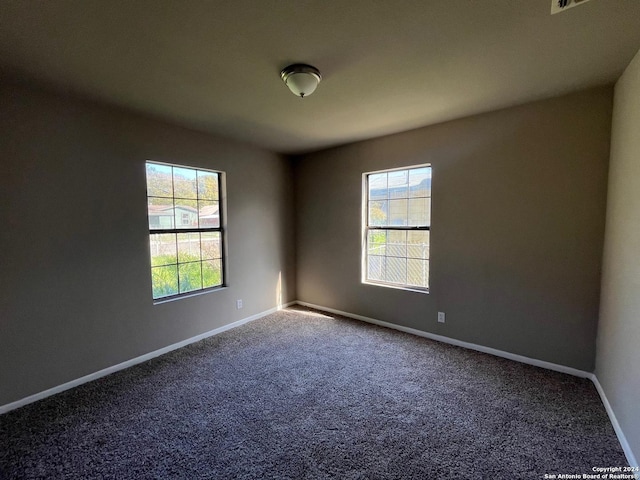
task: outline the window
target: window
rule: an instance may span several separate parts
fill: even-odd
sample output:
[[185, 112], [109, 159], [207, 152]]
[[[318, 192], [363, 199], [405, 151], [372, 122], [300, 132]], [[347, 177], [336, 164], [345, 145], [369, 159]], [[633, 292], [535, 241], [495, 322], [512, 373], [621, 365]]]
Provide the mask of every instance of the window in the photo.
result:
[[223, 210], [221, 190], [223, 174], [219, 172], [151, 162], [146, 162], [146, 168], [151, 270], [153, 299], [162, 299], [192, 292], [212, 289], [224, 285], [223, 243], [224, 237], [222, 214]]
[[388, 170], [364, 174], [364, 246], [363, 259], [363, 282], [409, 289], [427, 291], [429, 283], [429, 254], [432, 169], [428, 164], [411, 168]]

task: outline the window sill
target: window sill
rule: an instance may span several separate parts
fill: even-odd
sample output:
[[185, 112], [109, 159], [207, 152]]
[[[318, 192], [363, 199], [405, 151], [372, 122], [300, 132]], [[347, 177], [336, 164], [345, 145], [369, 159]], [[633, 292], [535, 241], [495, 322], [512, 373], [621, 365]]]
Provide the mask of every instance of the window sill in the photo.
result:
[[362, 281], [362, 284], [393, 289], [406, 291], [418, 293], [423, 294], [429, 294], [430, 292], [428, 288], [424, 289], [416, 287], [411, 287], [394, 284], [378, 282], [366, 281]]
[[220, 291], [228, 288], [228, 286], [224, 285], [223, 286], [211, 288], [205, 290], [201, 290], [195, 291], [173, 296], [156, 299], [153, 300], [153, 305], [157, 305], [162, 304], [193, 297], [198, 296], [205, 295], [211, 293]]

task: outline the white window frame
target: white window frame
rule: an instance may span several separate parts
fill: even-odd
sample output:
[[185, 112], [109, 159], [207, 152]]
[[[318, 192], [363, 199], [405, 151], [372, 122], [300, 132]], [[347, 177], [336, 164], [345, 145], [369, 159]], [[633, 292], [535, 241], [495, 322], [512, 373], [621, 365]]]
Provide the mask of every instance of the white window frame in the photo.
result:
[[[226, 247], [227, 241], [226, 230], [226, 176], [225, 172], [206, 168], [189, 166], [181, 164], [168, 163], [151, 160], [146, 160], [145, 165], [145, 174], [147, 165], [153, 165], [211, 173], [216, 175], [218, 188], [217, 195], [219, 221], [217, 226], [201, 226], [193, 227], [189, 226], [185, 229], [184, 217], [185, 213], [180, 215], [180, 226], [177, 225], [175, 211], [175, 200], [187, 200], [175, 195], [175, 191], [172, 192], [172, 196], [162, 198], [173, 199], [174, 205], [172, 211], [173, 225], [168, 228], [152, 227], [149, 220], [148, 222], [150, 244], [153, 235], [170, 234], [201, 233], [218, 232], [220, 237], [220, 258], [215, 260], [220, 260], [220, 284], [208, 287], [202, 287], [181, 292], [178, 276], [178, 293], [164, 296], [152, 297], [155, 304], [224, 289], [227, 285], [227, 262]], [[176, 268], [187, 263], [198, 263], [196, 262], [182, 262], [177, 258]], [[147, 192], [147, 205], [150, 198], [157, 198]], [[206, 259], [200, 261], [202, 269]], [[154, 266], [150, 265], [152, 273]], [[174, 188], [172, 178], [172, 189]], [[145, 176], [146, 182], [149, 180]], [[198, 202], [200, 197], [198, 192]]]
[[[368, 240], [370, 231], [375, 230], [391, 231], [398, 230], [410, 232], [413, 231], [431, 231], [431, 212], [432, 208], [431, 199], [431, 189], [428, 197], [423, 198], [429, 198], [428, 220], [423, 224], [417, 225], [404, 225], [400, 226], [387, 224], [385, 225], [369, 225], [369, 176], [384, 173], [404, 171], [410, 171], [415, 169], [426, 168], [430, 169], [431, 179], [433, 175], [433, 169], [431, 164], [414, 165], [366, 172], [362, 174], [362, 236], [361, 281], [365, 284], [425, 293], [429, 293], [429, 289], [430, 277], [427, 273], [427, 284], [425, 287], [408, 283], [398, 283], [369, 278], [368, 265], [368, 255], [369, 247]], [[427, 271], [430, 271], [430, 257], [431, 243], [429, 234], [429, 243], [427, 249], [426, 259]]]

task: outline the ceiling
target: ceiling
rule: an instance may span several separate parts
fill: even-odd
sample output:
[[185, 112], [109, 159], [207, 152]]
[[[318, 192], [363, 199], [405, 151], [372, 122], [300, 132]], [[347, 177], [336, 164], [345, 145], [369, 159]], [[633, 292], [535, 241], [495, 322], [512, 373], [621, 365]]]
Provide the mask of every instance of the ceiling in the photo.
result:
[[[4, 76], [31, 79], [53, 88], [132, 109], [193, 128], [235, 138], [276, 152], [299, 153], [393, 133], [615, 81], [640, 47], [640, 0], [595, 0], [555, 15], [550, 15], [551, 0], [50, 0], [0, 0], [0, 66]], [[320, 69], [324, 78], [313, 95], [302, 100], [289, 92], [278, 75], [282, 67], [295, 62], [309, 63]]]

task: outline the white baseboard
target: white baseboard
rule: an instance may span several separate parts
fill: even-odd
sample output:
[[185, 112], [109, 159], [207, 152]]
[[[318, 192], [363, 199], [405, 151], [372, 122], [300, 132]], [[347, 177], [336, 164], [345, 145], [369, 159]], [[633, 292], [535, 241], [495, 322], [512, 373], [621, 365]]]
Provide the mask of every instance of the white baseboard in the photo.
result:
[[296, 303], [300, 305], [340, 315], [397, 330], [445, 343], [481, 352], [535, 366], [568, 374], [583, 378], [591, 378], [592, 373], [566, 366], [527, 357], [476, 344], [466, 342], [451, 338], [379, 320], [326, 307], [316, 305], [305, 302], [297, 301]]
[[332, 313], [386, 327], [449, 344], [478, 351], [500, 357], [535, 366], [591, 380], [594, 384], [599, 394], [612, 425], [630, 466], [638, 467], [638, 463], [622, 430], [601, 385], [594, 373], [584, 371], [561, 365], [535, 359], [455, 339], [422, 331], [359, 315], [301, 301], [296, 301], [297, 304], [322, 311]]
[[359, 315], [301, 301], [293, 301], [223, 326], [168, 346], [93, 373], [13, 402], [0, 406], [0, 415], [23, 406], [127, 368], [204, 339], [253, 321], [292, 305], [296, 304], [390, 328], [437, 341], [490, 354], [496, 356], [539, 367], [584, 378], [590, 379], [594, 384], [597, 390], [630, 466], [637, 467], [639, 465], [620, 426], [602, 387], [595, 374], [565, 366], [535, 359], [431, 333]]
[[297, 302], [291, 302], [259, 313], [187, 339], [123, 362], [76, 379], [4, 405], [0, 405], [0, 415], [7, 412], [67, 390], [146, 361], [204, 339], [221, 333], [258, 319], [292, 305]]
[[616, 434], [627, 459], [629, 466], [634, 467], [640, 467], [640, 466], [618, 422], [614, 412], [608, 400], [604, 391], [595, 374], [592, 374], [592, 380], [600, 396], [613, 427]]

